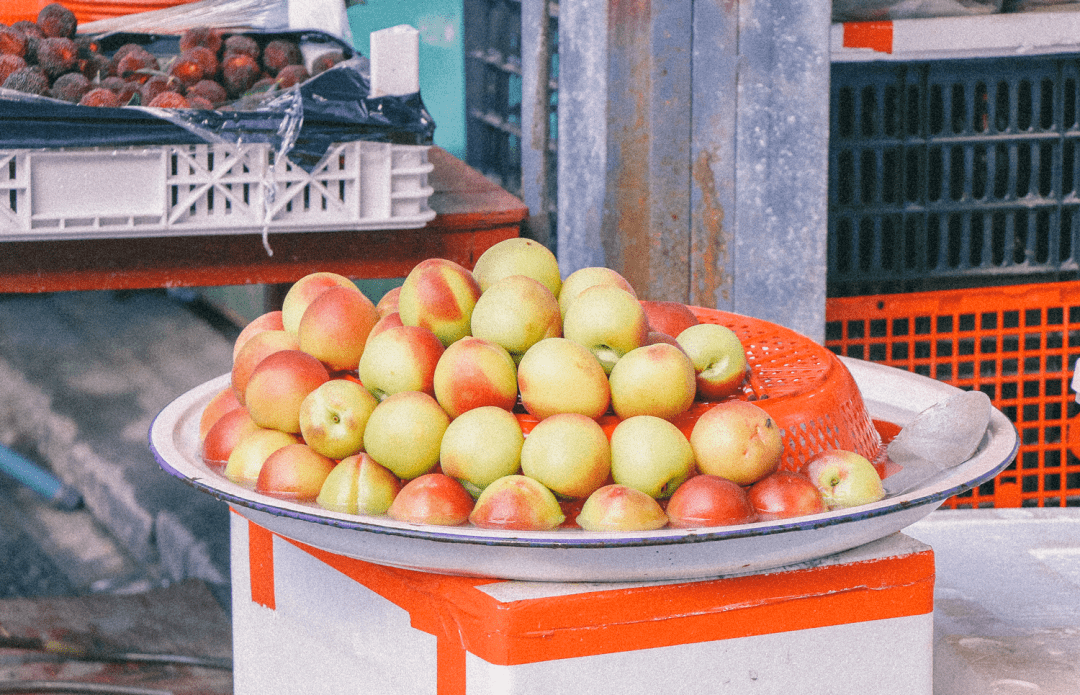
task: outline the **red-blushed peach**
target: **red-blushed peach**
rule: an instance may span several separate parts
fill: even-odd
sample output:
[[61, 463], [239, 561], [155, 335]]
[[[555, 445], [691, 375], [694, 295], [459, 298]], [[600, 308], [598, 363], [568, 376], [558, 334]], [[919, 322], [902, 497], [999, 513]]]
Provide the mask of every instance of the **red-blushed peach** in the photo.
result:
[[473, 508], [473, 498], [458, 481], [444, 474], [438, 473], [429, 473], [410, 480], [403, 486], [386, 512], [389, 517], [395, 520], [410, 523], [454, 526], [466, 523]]
[[379, 400], [403, 391], [419, 391], [434, 396], [434, 374], [445, 348], [440, 340], [428, 328], [402, 325], [387, 328], [370, 339], [358, 364], [358, 376], [363, 385]]
[[634, 488], [617, 484], [609, 484], [598, 489], [588, 497], [576, 519], [577, 524], [587, 531], [638, 531], [655, 530], [663, 527], [669, 522], [666, 514], [656, 499]]
[[489, 340], [505, 348], [517, 363], [528, 348], [543, 338], [562, 336], [562, 318], [555, 295], [541, 282], [525, 275], [512, 275], [498, 280], [486, 288], [477, 301], [472, 313], [471, 330], [473, 336]]
[[336, 465], [334, 461], [316, 452], [303, 442], [288, 445], [276, 450], [268, 456], [260, 470], [256, 483], [256, 492], [283, 499], [301, 501], [310, 501], [316, 498], [326, 478]]
[[592, 266], [576, 270], [566, 277], [562, 284], [558, 297], [561, 313], [565, 316], [569, 304], [584, 290], [595, 285], [606, 285], [620, 288], [637, 297], [636, 291], [625, 277], [613, 269], [601, 266]]
[[719, 476], [701, 474], [694, 476], [682, 484], [669, 499], [666, 510], [670, 526], [677, 528], [698, 528], [752, 523], [757, 520], [756, 513], [744, 488], [734, 482]]
[[432, 395], [417, 391], [404, 391], [391, 395], [380, 401], [368, 419], [364, 435], [365, 450], [378, 463], [391, 470], [395, 475], [404, 480], [410, 480], [431, 471], [438, 462], [442, 437], [450, 422], [449, 417]]
[[282, 319], [282, 312], [279, 310], [273, 310], [262, 314], [247, 324], [240, 332], [234, 342], [233, 351], [233, 359], [235, 360], [244, 344], [255, 334], [264, 330], [284, 330]]
[[374, 305], [361, 291], [344, 287], [333, 287], [322, 292], [309, 304], [302, 317], [297, 332], [300, 349], [322, 361], [331, 371], [348, 371], [355, 370], [365, 347], [367, 337], [378, 318]]
[[542, 244], [534, 240], [522, 237], [514, 237], [497, 243], [487, 248], [476, 261], [473, 268], [473, 273], [483, 292], [503, 278], [518, 275], [529, 277], [542, 283], [557, 298], [562, 284], [561, 274], [557, 259], [553, 252]]
[[819, 490], [806, 475], [794, 471], [779, 470], [762, 479], [749, 488], [748, 496], [757, 513], [760, 520], [774, 520], [827, 512], [827, 507]]
[[246, 436], [259, 428], [250, 417], [245, 408], [241, 407], [230, 411], [221, 416], [210, 429], [202, 443], [201, 456], [204, 463], [211, 468], [218, 471], [223, 470], [235, 446]]
[[316, 499], [318, 505], [331, 511], [352, 514], [380, 515], [387, 511], [401, 488], [401, 482], [392, 472], [377, 463], [364, 451], [341, 460], [327, 477]]
[[718, 475], [745, 486], [751, 485], [778, 469], [784, 449], [780, 429], [772, 418], [764, 409], [748, 401], [730, 400], [714, 405], [704, 412], [693, 425], [689, 439], [693, 449], [698, 470], [703, 473]]
[[389, 314], [398, 312], [398, 303], [401, 289], [400, 285], [386, 291], [376, 304], [376, 309], [380, 317], [384, 317]]
[[301, 442], [298, 436], [276, 430], [261, 427], [243, 437], [233, 448], [222, 474], [232, 482], [253, 487], [256, 483], [262, 467], [268, 457], [275, 451], [283, 447]]
[[558, 500], [552, 492], [537, 480], [524, 475], [515, 474], [499, 478], [487, 486], [477, 499], [469, 519], [474, 526], [489, 529], [524, 530], [549, 530], [559, 527], [566, 519]]
[[470, 333], [471, 313], [481, 293], [478, 284], [470, 271], [459, 264], [448, 259], [432, 258], [418, 263], [407, 275], [401, 287], [398, 300], [398, 310], [404, 325], [421, 326], [430, 329], [447, 346]]
[[282, 350], [267, 356], [254, 369], [245, 388], [245, 406], [252, 418], [259, 426], [291, 433], [301, 433], [299, 415], [302, 402], [307, 395], [331, 378], [323, 363], [307, 353], [297, 350]]
[[510, 411], [517, 403], [517, 371], [513, 359], [505, 349], [491, 341], [469, 336], [452, 343], [444, 352], [435, 367], [433, 383], [435, 397], [450, 417], [454, 418], [471, 409], [486, 406], [494, 406]]
[[200, 416], [199, 436], [200, 442], [204, 441], [209, 430], [221, 416], [232, 410], [242, 407], [236, 396], [235, 391], [228, 385], [217, 393], [205, 406]]
[[238, 400], [241, 404], [245, 403], [245, 389], [252, 373], [259, 363], [269, 355], [282, 350], [299, 350], [299, 343], [295, 336], [283, 330], [264, 330], [253, 335], [243, 346], [234, 360], [231, 371], [231, 385]]
[[700, 323], [699, 319], [687, 305], [681, 302], [653, 300], [641, 300], [642, 305], [651, 331], [663, 333], [674, 338], [687, 328]]
[[374, 337], [387, 329], [403, 325], [400, 318], [400, 314], [396, 311], [381, 316], [372, 328], [368, 335], [368, 343]]
[[290, 287], [282, 301], [282, 320], [284, 329], [290, 333], [296, 335], [301, 319], [309, 304], [322, 292], [333, 287], [341, 287], [350, 288], [360, 292], [353, 281], [339, 274], [327, 271], [319, 271], [304, 276], [298, 280]]
[[664, 333], [656, 331], [650, 331], [647, 336], [646, 345], [651, 345], [661, 343], [672, 345], [682, 350], [682, 346], [678, 343], [676, 338]]
[[583, 345], [564, 338], [548, 338], [538, 342], [526, 352], [518, 366], [518, 389], [525, 409], [539, 419], [561, 412], [577, 412], [595, 419], [604, 415], [610, 403], [610, 388], [607, 375], [596, 357]]

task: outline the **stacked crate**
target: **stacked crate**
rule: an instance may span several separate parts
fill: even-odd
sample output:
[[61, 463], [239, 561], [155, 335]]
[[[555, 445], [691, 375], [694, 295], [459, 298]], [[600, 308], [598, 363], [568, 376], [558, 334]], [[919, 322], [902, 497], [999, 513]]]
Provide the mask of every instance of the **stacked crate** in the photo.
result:
[[1022, 444], [1017, 460], [996, 479], [945, 504], [954, 507], [1013, 506], [1072, 506], [1080, 504], [1080, 466], [1075, 394], [1070, 391], [1070, 376], [1080, 353], [1080, 287], [1076, 254], [1080, 243], [1080, 198], [1080, 54], [1065, 54], [916, 61], [839, 62], [833, 64], [830, 154], [827, 344], [834, 352], [915, 371], [965, 388], [983, 390], [1017, 426]]

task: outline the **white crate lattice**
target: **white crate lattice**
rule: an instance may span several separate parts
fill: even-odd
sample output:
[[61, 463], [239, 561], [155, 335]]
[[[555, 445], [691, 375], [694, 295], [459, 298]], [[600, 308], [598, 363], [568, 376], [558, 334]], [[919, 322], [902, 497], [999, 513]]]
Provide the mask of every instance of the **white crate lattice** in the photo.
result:
[[265, 143], [186, 145], [120, 148], [83, 148], [0, 151], [0, 241], [75, 238], [217, 234], [256, 232], [419, 228], [436, 215], [427, 202], [433, 191], [426, 180], [433, 167], [427, 160], [428, 147], [361, 141], [334, 143], [310, 173], [286, 158], [278, 158], [273, 148]]

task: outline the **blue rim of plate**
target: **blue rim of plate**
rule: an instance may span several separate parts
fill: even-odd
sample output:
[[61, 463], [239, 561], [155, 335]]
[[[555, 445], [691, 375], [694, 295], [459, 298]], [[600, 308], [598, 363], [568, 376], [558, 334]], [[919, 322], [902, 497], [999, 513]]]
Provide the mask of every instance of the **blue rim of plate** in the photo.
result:
[[[927, 484], [915, 490], [865, 506], [784, 520], [699, 529], [663, 529], [656, 531], [632, 533], [599, 533], [570, 529], [541, 532], [493, 531], [472, 526], [444, 527], [399, 523], [380, 516], [377, 521], [366, 521], [367, 517], [339, 514], [310, 505], [281, 500], [242, 488], [209, 469], [200, 461], [182, 461], [180, 467], [168, 459], [172, 453], [183, 459], [182, 451], [163, 451], [183, 418], [191, 416], [191, 408], [204, 406], [210, 397], [228, 383], [226, 374], [194, 388], [165, 407], [154, 419], [149, 432], [149, 447], [163, 471], [197, 489], [227, 503], [267, 514], [344, 530], [409, 538], [439, 543], [513, 547], [564, 549], [624, 548], [712, 542], [804, 531], [860, 521], [929, 505], [935, 508], [948, 498], [976, 487], [993, 478], [1011, 463], [1019, 451], [1019, 439], [1014, 425], [996, 408], [991, 411], [991, 428], [1008, 429], [1012, 442], [1006, 454], [998, 453], [992, 466], [980, 460], [988, 454], [984, 445], [976, 455], [939, 479], [948, 479], [975, 463], [984, 463], [977, 474], [944, 487]], [[923, 379], [950, 389], [954, 387], [902, 370], [874, 365], [913, 378]], [[230, 487], [240, 488], [238, 492], [229, 492]]]

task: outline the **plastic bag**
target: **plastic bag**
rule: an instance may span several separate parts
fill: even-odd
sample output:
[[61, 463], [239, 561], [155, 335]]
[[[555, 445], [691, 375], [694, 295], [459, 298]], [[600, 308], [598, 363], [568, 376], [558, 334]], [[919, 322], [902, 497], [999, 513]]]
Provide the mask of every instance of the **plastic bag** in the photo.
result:
[[[219, 142], [264, 142], [310, 172], [332, 143], [363, 140], [419, 145], [432, 143], [435, 125], [418, 93], [400, 96], [369, 97], [368, 60], [336, 37], [320, 32], [298, 32], [248, 33], [264, 43], [279, 37], [296, 41], [303, 47], [323, 46], [325, 50], [340, 50], [350, 58], [294, 87], [280, 91], [250, 106], [214, 110], [145, 108], [137, 105], [117, 108], [83, 106], [0, 88], [0, 149], [83, 147], [122, 147], [163, 144], [195, 144]], [[153, 53], [163, 55], [179, 54], [177, 35], [113, 34], [100, 38], [101, 52], [107, 56], [126, 43], [140, 43]], [[317, 51], [305, 50], [305, 55], [315, 55]]]

